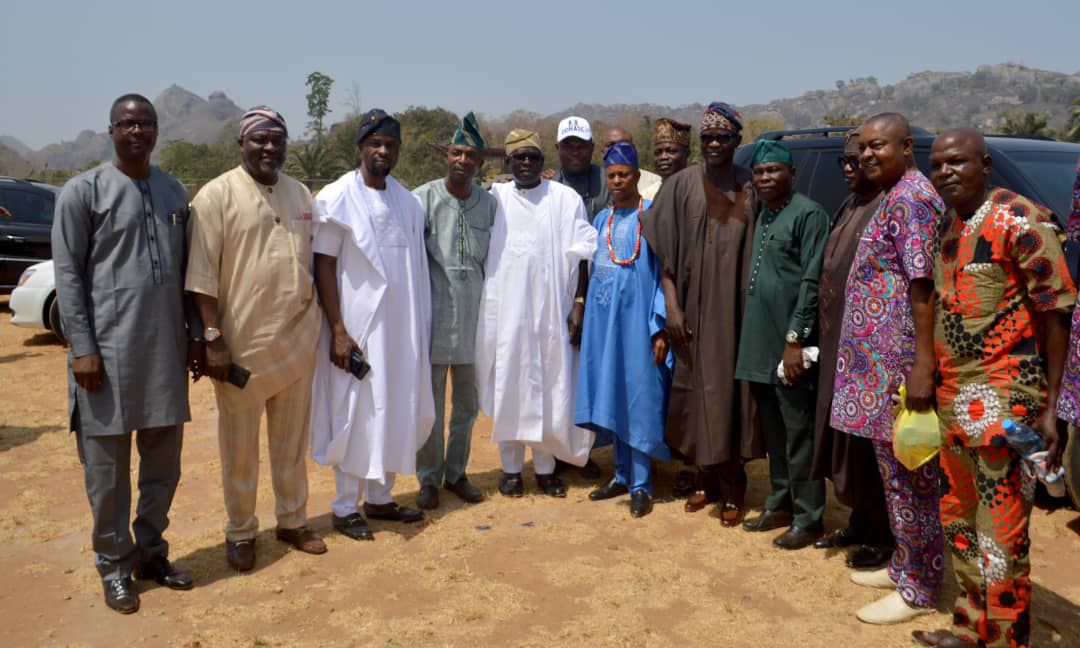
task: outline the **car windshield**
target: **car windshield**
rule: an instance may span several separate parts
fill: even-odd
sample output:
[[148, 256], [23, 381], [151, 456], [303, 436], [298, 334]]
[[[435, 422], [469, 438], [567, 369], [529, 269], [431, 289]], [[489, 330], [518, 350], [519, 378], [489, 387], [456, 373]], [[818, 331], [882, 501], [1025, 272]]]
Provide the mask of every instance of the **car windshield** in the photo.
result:
[[[1025, 175], [1052, 209], [1056, 212], [1062, 209], [1068, 209], [1072, 201], [1072, 193], [1078, 160], [1078, 153], [1065, 151], [1020, 151], [1014, 152], [1010, 151], [1008, 157]], [[1070, 215], [1067, 211], [1058, 215], [1066, 221]]]

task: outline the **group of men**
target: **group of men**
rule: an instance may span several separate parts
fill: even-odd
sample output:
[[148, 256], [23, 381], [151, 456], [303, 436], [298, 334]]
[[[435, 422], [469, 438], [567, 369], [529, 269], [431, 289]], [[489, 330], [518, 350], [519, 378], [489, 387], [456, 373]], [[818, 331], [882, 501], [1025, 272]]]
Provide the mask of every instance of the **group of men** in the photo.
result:
[[[630, 493], [634, 518], [652, 510], [654, 462], [676, 459], [685, 464], [674, 485], [690, 514], [715, 502], [722, 525], [757, 532], [786, 529], [772, 541], [782, 549], [849, 547], [853, 582], [892, 592], [856, 613], [865, 623], [897, 623], [933, 610], [941, 586], [947, 542], [961, 586], [952, 632], [915, 633], [927, 645], [1028, 645], [1030, 628], [1029, 517], [1033, 486], [1005, 438], [1005, 419], [1033, 426], [1058, 462], [1057, 416], [1076, 420], [1080, 380], [1062, 380], [1076, 290], [1062, 254], [1062, 238], [1046, 208], [987, 183], [992, 162], [977, 131], [948, 130], [933, 143], [930, 180], [915, 167], [910, 127], [900, 114], [881, 113], [847, 134], [839, 168], [851, 193], [834, 216], [793, 189], [797, 169], [790, 151], [779, 141], [757, 141], [749, 169], [733, 163], [743, 130], [742, 117], [725, 102], [710, 103], [700, 122], [701, 164], [690, 165], [690, 125], [656, 119], [653, 140], [656, 174], [645, 175], [629, 132], [612, 128], [603, 139], [603, 166], [595, 165], [592, 127], [581, 116], [563, 119], [556, 136], [561, 169], [546, 172], [539, 133], [515, 128], [503, 141], [512, 180], [484, 192], [475, 182], [486, 144], [473, 114], [466, 115], [446, 149], [447, 174], [410, 192], [392, 176], [402, 140], [399, 122], [380, 109], [363, 115], [356, 137], [360, 165], [312, 196], [305, 186], [281, 172], [289, 139], [285, 118], [263, 105], [246, 112], [240, 123], [241, 165], [206, 184], [188, 204], [181, 185], [149, 164], [158, 129], [154, 107], [140, 95], [124, 95], [110, 109], [115, 159], [69, 181], [58, 200], [53, 240], [61, 314], [69, 341], [71, 414], [94, 519], [93, 544], [109, 607], [125, 613], [139, 609], [132, 576], [187, 590], [193, 579], [169, 563], [163, 534], [178, 479], [182, 424], [189, 419], [187, 374], [211, 377], [217, 398], [228, 563], [242, 572], [255, 566], [259, 420], [266, 414], [278, 539], [311, 554], [327, 547], [307, 522], [306, 450], [335, 473], [332, 527], [352, 539], [374, 539], [367, 519], [419, 522], [423, 512], [396, 504], [390, 495], [397, 473], [418, 475], [420, 510], [439, 507], [440, 487], [469, 503], [484, 496], [466, 477], [472, 427], [481, 407], [491, 418], [503, 471], [497, 490], [507, 497], [523, 496], [526, 449], [530, 449], [537, 488], [548, 496], [565, 497], [558, 461], [590, 469], [592, 448], [612, 442], [616, 472], [588, 496], [595, 501]], [[892, 428], [900, 385], [908, 410], [938, 409], [943, 439], [940, 458], [910, 470], [893, 453]], [[771, 489], [761, 514], [745, 520], [746, 460], [768, 456]], [[852, 510], [848, 527], [824, 535], [825, 478]], [[129, 468], [132, 430], [140, 453], [139, 500], [131, 534]], [[443, 436], [447, 382], [452, 390], [448, 439]], [[1080, 376], [1076, 339], [1067, 376]]]

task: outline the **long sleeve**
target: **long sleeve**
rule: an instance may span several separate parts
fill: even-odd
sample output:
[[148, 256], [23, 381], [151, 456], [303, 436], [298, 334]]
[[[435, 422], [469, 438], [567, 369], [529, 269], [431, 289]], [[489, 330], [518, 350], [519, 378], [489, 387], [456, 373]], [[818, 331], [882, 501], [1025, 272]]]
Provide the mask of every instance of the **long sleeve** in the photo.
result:
[[92, 244], [92, 213], [84, 195], [85, 187], [82, 180], [67, 183], [57, 200], [51, 236], [56, 288], [64, 333], [70, 343], [74, 358], [99, 352], [92, 320], [89, 297], [92, 283], [88, 267]]
[[815, 326], [817, 320], [818, 308], [819, 279], [824, 250], [830, 231], [828, 213], [816, 206], [802, 218], [799, 246], [802, 272], [798, 297], [788, 324], [788, 330], [794, 331], [803, 339], [809, 337]]
[[190, 249], [187, 262], [185, 287], [187, 291], [217, 297], [219, 292], [223, 234], [222, 197], [210, 194], [221, 190], [217, 187], [209, 185], [198, 192], [191, 203], [190, 226]]

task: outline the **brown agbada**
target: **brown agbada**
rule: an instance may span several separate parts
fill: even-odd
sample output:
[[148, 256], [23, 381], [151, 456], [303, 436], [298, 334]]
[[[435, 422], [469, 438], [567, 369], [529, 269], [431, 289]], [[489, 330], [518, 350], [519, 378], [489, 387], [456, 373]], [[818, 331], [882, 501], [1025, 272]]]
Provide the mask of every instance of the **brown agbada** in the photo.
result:
[[819, 368], [818, 381], [819, 387], [815, 425], [815, 440], [812, 477], [816, 479], [828, 478], [833, 481], [838, 499], [850, 506], [859, 493], [869, 493], [870, 489], [862, 486], [869, 480], [879, 479], [872, 444], [864, 443], [865, 439], [833, 430], [829, 426], [834, 381], [844, 309], [846, 283], [862, 233], [868, 220], [876, 210], [881, 200], [881, 193], [868, 201], [855, 194], [849, 194], [837, 211], [825, 249], [819, 285]]
[[748, 387], [734, 377], [745, 292], [745, 279], [753, 238], [753, 221], [750, 217], [750, 170], [734, 166], [736, 192], [719, 191], [706, 178], [704, 164], [684, 169], [666, 180], [648, 212], [643, 217], [643, 234], [665, 271], [674, 277], [680, 305], [693, 336], [687, 347], [672, 347], [676, 357], [665, 436], [669, 448], [688, 463], [700, 466], [720, 464], [732, 459], [764, 456], [763, 445], [752, 415]]

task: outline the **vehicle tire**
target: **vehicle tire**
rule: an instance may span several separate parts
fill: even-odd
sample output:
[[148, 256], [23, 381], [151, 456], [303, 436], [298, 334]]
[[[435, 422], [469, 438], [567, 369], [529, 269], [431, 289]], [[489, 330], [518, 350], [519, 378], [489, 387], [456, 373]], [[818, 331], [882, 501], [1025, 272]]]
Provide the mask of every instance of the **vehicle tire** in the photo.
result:
[[58, 339], [61, 343], [66, 345], [67, 341], [63, 333], [59, 309], [58, 301], [54, 293], [48, 300], [46, 308], [46, 315], [45, 322], [49, 329]]

